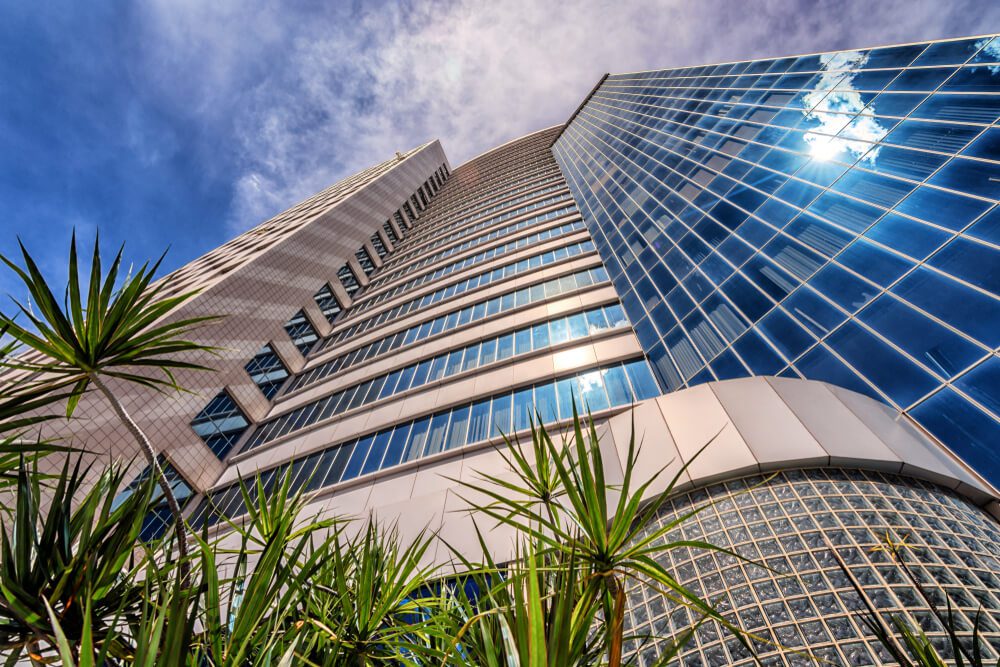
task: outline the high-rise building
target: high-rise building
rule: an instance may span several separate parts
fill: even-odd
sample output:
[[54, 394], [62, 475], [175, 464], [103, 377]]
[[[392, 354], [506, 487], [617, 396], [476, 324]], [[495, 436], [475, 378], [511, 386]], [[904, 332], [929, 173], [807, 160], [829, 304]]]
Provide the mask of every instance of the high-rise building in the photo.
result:
[[[708, 499], [716, 502], [668, 537], [707, 540], [774, 569], [695, 549], [673, 549], [666, 564], [682, 583], [712, 600], [740, 626], [777, 644], [813, 652], [838, 664], [872, 664], [883, 658], [856, 613], [862, 604], [852, 579], [872, 604], [922, 625], [939, 647], [948, 643], [924, 602], [874, 548], [887, 532], [907, 539], [925, 560], [919, 572], [944, 586], [960, 621], [971, 623], [981, 605], [983, 634], [1000, 650], [1000, 535], [996, 462], [1000, 312], [997, 220], [1000, 96], [1000, 48], [986, 38], [607, 76], [566, 124], [514, 139], [451, 170], [437, 141], [409, 151], [332, 187], [164, 278], [170, 290], [202, 289], [171, 317], [225, 314], [226, 320], [195, 332], [197, 339], [221, 348], [220, 356], [191, 359], [218, 367], [218, 374], [182, 372], [177, 380], [194, 393], [164, 398], [140, 388], [120, 388], [137, 420], [150, 431], [192, 522], [224, 536], [227, 518], [245, 515], [237, 479], [259, 472], [266, 492], [288, 471], [294, 488], [311, 492], [309, 511], [395, 520], [405, 540], [424, 528], [440, 535], [427, 562], [448, 563], [451, 545], [475, 557], [479, 542], [454, 480], [474, 480], [478, 471], [504, 475], [500, 434], [525, 434], [533, 410], [555, 429], [567, 423], [573, 400], [591, 410], [613, 484], [620, 475], [633, 423], [642, 442], [640, 473], [690, 464], [655, 522], [667, 522]], [[705, 623], [685, 649], [682, 664], [753, 664], [745, 648], [715, 624]], [[128, 442], [98, 395], [82, 401], [76, 441], [129, 456]], [[630, 592], [630, 628], [662, 635], [687, 629], [695, 618], [637, 589]], [[510, 531], [479, 525], [496, 561], [514, 555]], [[763, 642], [757, 648], [767, 665], [794, 659]], [[639, 664], [650, 664], [660, 649], [655, 643], [633, 647]], [[147, 535], [163, 530], [163, 516], [151, 516]], [[650, 498], [664, 490], [665, 478], [649, 488]]]
[[995, 484], [1000, 484], [997, 446], [1000, 440], [1000, 269], [1000, 209], [1000, 130], [993, 126], [1000, 112], [1000, 40], [987, 37], [607, 76], [589, 98], [553, 147], [635, 329], [665, 391], [731, 378], [764, 375], [817, 379], [859, 391], [902, 411]]

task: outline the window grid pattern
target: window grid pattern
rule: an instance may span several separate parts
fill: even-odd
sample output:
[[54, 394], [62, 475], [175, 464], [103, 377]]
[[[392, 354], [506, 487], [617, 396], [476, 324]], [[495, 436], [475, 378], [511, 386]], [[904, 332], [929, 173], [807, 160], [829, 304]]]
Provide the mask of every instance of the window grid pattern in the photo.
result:
[[243, 412], [232, 398], [226, 391], [222, 391], [213, 398], [191, 423], [191, 427], [219, 459], [222, 461], [251, 424]]
[[[352, 386], [315, 400], [280, 416], [261, 423], [242, 451], [248, 451], [317, 423], [397, 394], [424, 386], [452, 376], [567, 342], [583, 338], [610, 329], [629, 325], [623, 311], [617, 304], [554, 319], [470, 344]], [[296, 380], [295, 388], [302, 386], [298, 380], [307, 376], [299, 376]], [[307, 377], [319, 380], [318, 374], [311, 374]]]
[[[459, 183], [451, 191], [444, 191], [435, 199], [436, 219], [447, 225], [454, 217], [477, 209], [486, 204], [510, 197], [515, 194], [536, 188], [554, 180], [564, 180], [554, 162], [543, 159], [532, 163], [521, 162], [515, 172], [505, 171], [501, 167], [491, 172], [492, 176], [476, 178], [474, 187], [464, 187]], [[403, 246], [411, 245], [411, 241], [407, 239]]]
[[265, 397], [270, 400], [277, 394], [285, 380], [289, 377], [289, 371], [280, 358], [269, 344], [265, 344], [257, 354], [246, 364], [245, 369], [253, 382], [258, 386]]
[[[380, 398], [387, 396], [387, 392], [396, 393], [435, 381], [441, 378], [525, 353], [597, 333], [604, 330], [629, 325], [620, 304], [608, 305], [553, 319], [501, 335], [478, 341], [474, 344], [438, 355], [426, 361], [426, 367], [420, 369], [417, 363], [393, 374], [413, 379], [405, 387], [402, 381], [398, 385], [390, 378], [380, 392], [373, 387], [372, 392]], [[345, 368], [343, 356], [299, 374], [289, 386], [289, 393], [323, 380]], [[381, 386], [381, 382], [376, 379], [375, 384]], [[457, 316], [454, 321], [457, 327]]]
[[392, 258], [394, 263], [398, 263], [422, 253], [428, 252], [442, 246], [491, 226], [498, 224], [540, 208], [564, 202], [572, 202], [571, 194], [567, 193], [544, 199], [480, 221], [453, 232], [446, 233], [457, 225], [449, 225], [442, 228], [434, 226], [432, 232], [426, 236], [435, 240], [412, 248]]
[[366, 247], [363, 246], [355, 252], [355, 257], [359, 263], [363, 271], [366, 275], [370, 275], [374, 271], [375, 266], [371, 257]]
[[377, 278], [370, 283], [369, 290], [375, 289], [412, 272], [445, 259], [453, 255], [479, 245], [517, 232], [531, 226], [543, 223], [556, 218], [569, 215], [577, 211], [575, 205], [571, 205], [564, 208], [551, 211], [499, 228], [479, 237], [465, 241], [428, 257], [409, 264], [394, 271], [380, 273]]
[[402, 208], [402, 209], [405, 214], [405, 219], [406, 227], [410, 227], [416, 219], [416, 215], [413, 208], [409, 202], [404, 202]]
[[475, 159], [477, 173], [473, 174], [470, 170], [462, 170], [454, 180], [452, 188], [441, 193], [436, 202], [437, 212], [449, 214], [461, 206], [479, 201], [484, 196], [488, 197], [531, 179], [551, 175], [558, 172], [558, 167], [551, 158], [549, 147], [553, 136], [540, 132], [536, 138], [521, 141], [515, 150], [498, 150], [491, 156], [481, 156]]
[[360, 285], [357, 280], [353, 272], [348, 264], [344, 264], [337, 272], [337, 276], [343, 286], [349, 297], [353, 298], [354, 294], [360, 289]]
[[370, 238], [372, 245], [380, 259], [384, 259], [388, 253], [388, 249], [386, 247], [379, 234], [375, 233]]
[[[555, 227], [548, 228], [482, 251], [458, 261], [443, 266], [434, 271], [423, 274], [363, 301], [352, 309], [352, 315], [364, 312], [369, 309], [394, 297], [428, 283], [439, 280], [451, 274], [497, 258], [535, 244], [584, 230], [586, 225], [581, 221], [574, 221]], [[485, 242], [485, 238], [479, 241]]]
[[339, 342], [439, 302], [489, 285], [544, 266], [593, 251], [594, 243], [590, 240], [585, 240], [542, 253], [481, 273], [439, 289], [386, 310], [377, 315], [356, 323], [327, 338]]
[[[502, 433], [509, 434], [526, 430], [535, 408], [546, 423], [571, 417], [571, 401], [594, 412], [627, 405], [660, 394], [646, 360], [638, 360], [617, 364], [495, 395], [400, 424], [382, 431], [341, 443], [262, 473], [265, 491], [269, 491], [292, 465], [292, 490], [312, 491], [407, 462], [491, 439]], [[212, 525], [225, 516], [236, 518], [245, 513], [239, 486], [235, 484], [212, 492], [192, 515], [192, 525], [199, 525], [206, 520]]]
[[[145, 543], [161, 538], [173, 524], [173, 516], [161, 489], [157, 483], [153, 489], [148, 511], [140, 530], [139, 539]], [[182, 511], [194, 494], [193, 489], [176, 469], [162, 454], [157, 454], [157, 461], [170, 488]], [[113, 503], [114, 508], [118, 506], [134, 493], [137, 487], [147, 481], [152, 473], [152, 466], [147, 465], [139, 475], [124, 489], [118, 494]]]
[[663, 388], [672, 390], [716, 379], [765, 374], [823, 380], [866, 393], [906, 412], [996, 484], [1000, 475], [993, 462], [1000, 429], [1000, 274], [991, 269], [1000, 265], [1000, 130], [990, 126], [1000, 115], [1000, 40], [986, 38], [613, 76], [608, 78], [555, 144], [554, 151]]
[[[536, 174], [529, 174], [512, 183], [509, 179], [503, 179], [500, 183], [501, 193], [484, 198], [481, 191], [477, 188], [476, 195], [472, 198], [474, 202], [454, 211], [448, 210], [440, 215], [442, 224], [450, 224], [450, 219], [456, 216], [464, 215], [470, 211], [476, 211], [475, 218], [482, 214], [481, 207], [489, 206], [500, 200], [506, 200], [520, 193], [530, 190], [535, 190], [554, 182], [562, 183], [561, 187], [565, 187], [564, 179], [558, 171], [548, 168], [554, 174], [546, 178], [541, 178]], [[531, 181], [527, 184], [514, 187], [510, 186], [523, 181]], [[465, 221], [474, 219], [470, 215]], [[540, 191], [534, 194], [542, 194]]]
[[[749, 632], [838, 665], [869, 665], [895, 663], [875, 640], [862, 622], [863, 603], [830, 550], [836, 550], [888, 625], [891, 615], [903, 615], [912, 626], [923, 628], [942, 655], [952, 657], [950, 642], [919, 592], [883, 552], [875, 550], [887, 532], [911, 544], [907, 563], [922, 562], [912, 568], [942, 610], [948, 595], [959, 626], [970, 630], [981, 604], [986, 653], [995, 661], [1000, 641], [1000, 527], [985, 513], [947, 489], [914, 479], [860, 470], [817, 469], [785, 471], [769, 479], [754, 477], [734, 480], [670, 499], [645, 530], [647, 534], [700, 507], [712, 504], [667, 534], [663, 540], [703, 540], [773, 568], [774, 573], [731, 556], [685, 547], [662, 554], [659, 562], [687, 588], [717, 603], [724, 616]], [[687, 610], [673, 605], [645, 587], [632, 585], [630, 591], [625, 634], [677, 635], [697, 622]], [[703, 625], [681, 653], [681, 665], [757, 665], [743, 646], [713, 620]], [[761, 642], [753, 642], [763, 665], [807, 664], [811, 662]], [[638, 665], [654, 665], [658, 646], [632, 647]]]
[[471, 178], [461, 179], [456, 187], [444, 192], [438, 200], [438, 214], [444, 217], [438, 219], [452, 221], [458, 216], [467, 214], [524, 191], [547, 184], [546, 179], [555, 178], [560, 179], [558, 168], [552, 161], [535, 150], [535, 155], [518, 162], [490, 165]]
[[[400, 348], [481, 320], [585, 287], [607, 281], [609, 276], [603, 266], [576, 272], [506, 293], [499, 296], [470, 305], [408, 328], [363, 346], [303, 373], [304, 376], [317, 371], [328, 375], [351, 367]], [[316, 352], [322, 352], [333, 345], [333, 339], [325, 339]]]
[[386, 233], [387, 237], [393, 245], [394, 247], [398, 244], [400, 240], [395, 231], [390, 221], [387, 220], [383, 225], [383, 229]]
[[[480, 209], [472, 214], [452, 221], [440, 220], [432, 229], [422, 230], [408, 239], [408, 245], [418, 244], [431, 237], [463, 226], [476, 220], [507, 209], [516, 204], [536, 198], [548, 193], [566, 189], [565, 180], [559, 177], [556, 184], [541, 188], [510, 199], [506, 199], [497, 204]], [[513, 211], [520, 211], [525, 207], [518, 207]], [[408, 248], [408, 252], [412, 250]]]
[[309, 321], [303, 311], [299, 310], [294, 317], [284, 325], [285, 329], [295, 346], [303, 356], [307, 355], [313, 346], [319, 338], [318, 333]]
[[[164, 277], [164, 295], [175, 294], [205, 283], [213, 276], [230, 271], [236, 266], [242, 265], [311, 222], [338, 202], [343, 200], [396, 166], [398, 160], [393, 158], [343, 180], [240, 235], [212, 251]], [[404, 157], [409, 157], [423, 147], [407, 152]]]
[[335, 321], [338, 315], [342, 312], [342, 308], [335, 296], [329, 284], [325, 284], [314, 296], [314, 300], [322, 313], [331, 324]]
[[404, 234], [406, 229], [407, 231], [411, 225], [411, 224], [406, 218], [403, 214], [401, 209], [393, 212], [393, 218], [396, 222], [398, 227]]

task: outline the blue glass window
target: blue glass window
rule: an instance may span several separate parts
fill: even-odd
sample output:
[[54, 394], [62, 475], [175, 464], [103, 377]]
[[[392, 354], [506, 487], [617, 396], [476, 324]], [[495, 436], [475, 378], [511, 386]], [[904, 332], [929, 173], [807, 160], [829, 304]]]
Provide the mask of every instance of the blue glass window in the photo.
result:
[[288, 370], [270, 345], [265, 344], [245, 367], [251, 379], [260, 389], [266, 398], [271, 399], [275, 396], [289, 375]]
[[492, 411], [492, 418], [490, 438], [501, 434], [507, 435], [511, 433], [512, 405], [512, 398], [510, 394], [504, 394], [502, 395], [493, 397], [491, 409]]
[[375, 436], [371, 435], [360, 439], [355, 445], [352, 452], [351, 457], [345, 468], [342, 480], [350, 480], [360, 475], [370, 451]]
[[1000, 473], [996, 465], [996, 436], [998, 425], [995, 420], [953, 390], [946, 387], [927, 400], [924, 401], [913, 410], [914, 417], [934, 435], [946, 443], [969, 464], [982, 471], [985, 477], [993, 484], [1000, 483]]
[[397, 427], [392, 432], [392, 436], [383, 458], [381, 467], [384, 468], [399, 464], [406, 449], [407, 442], [411, 428], [411, 424], [407, 423]]
[[938, 383], [928, 374], [883, 341], [877, 338], [862, 327], [849, 321], [827, 339], [831, 348], [872, 383], [886, 393], [895, 404], [903, 408], [907, 407], [932, 390]]
[[450, 424], [446, 444], [446, 449], [453, 449], [465, 445], [468, 431], [468, 427], [470, 408], [467, 406], [463, 406], [452, 411]]
[[203, 410], [199, 412], [191, 423], [192, 428], [219, 459], [224, 459], [249, 426], [249, 421], [239, 407], [227, 392], [223, 391], [216, 395]]
[[431, 422], [423, 455], [428, 456], [442, 451], [445, 441], [445, 437], [449, 416], [448, 411], [434, 416]]
[[470, 444], [491, 438], [496, 433], [491, 433], [490, 427], [491, 401], [488, 399], [474, 403], [471, 409], [468, 428], [467, 443]]
[[361, 470], [360, 475], [368, 474], [377, 470], [381, 467], [382, 461], [388, 448], [392, 432], [390, 429], [376, 434], [372, 442], [369, 454]]
[[532, 419], [534, 419], [534, 405], [532, 388], [531, 387], [514, 392], [514, 401], [513, 405], [514, 413], [514, 430], [519, 431], [528, 428]]
[[411, 461], [423, 457], [431, 420], [429, 416], [414, 422], [410, 433], [408, 437], [407, 447], [404, 460]]

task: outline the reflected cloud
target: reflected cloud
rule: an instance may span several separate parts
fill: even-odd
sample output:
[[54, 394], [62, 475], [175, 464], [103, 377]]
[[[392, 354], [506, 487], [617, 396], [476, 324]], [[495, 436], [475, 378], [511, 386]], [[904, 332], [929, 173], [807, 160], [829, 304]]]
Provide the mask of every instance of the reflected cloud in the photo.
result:
[[846, 153], [853, 159], [859, 158], [874, 163], [879, 151], [878, 147], [872, 148], [870, 144], [881, 140], [889, 131], [872, 116], [858, 115], [866, 106], [861, 93], [853, 83], [858, 71], [868, 60], [867, 53], [859, 51], [847, 51], [819, 56], [824, 70], [812, 91], [803, 98], [806, 118], [819, 124], [804, 135], [803, 139], [808, 146], [810, 155], [818, 161], [830, 160]]
[[[985, 38], [975, 43], [975, 48], [981, 50], [981, 53], [977, 56], [976, 60], [982, 59], [984, 54], [993, 60], [1000, 61], [1000, 39], [996, 38]], [[988, 68], [993, 75], [1000, 75], [1000, 65], [989, 65]]]

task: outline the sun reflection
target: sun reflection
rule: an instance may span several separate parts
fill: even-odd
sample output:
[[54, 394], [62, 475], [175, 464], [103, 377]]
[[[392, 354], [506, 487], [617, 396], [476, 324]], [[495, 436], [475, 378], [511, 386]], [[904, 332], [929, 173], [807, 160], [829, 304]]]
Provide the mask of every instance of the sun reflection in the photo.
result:
[[837, 156], [843, 150], [836, 138], [820, 137], [820, 135], [813, 135], [816, 139], [810, 142], [808, 137], [806, 141], [810, 143], [809, 153], [815, 159], [822, 162], [829, 160]]
[[[813, 90], [804, 97], [805, 117], [818, 124], [804, 135], [803, 139], [808, 146], [810, 155], [818, 161], [827, 161], [847, 152], [852, 157], [874, 162], [879, 151], [878, 147], [872, 148], [872, 144], [882, 139], [888, 131], [874, 117], [858, 115], [866, 106], [861, 93], [854, 84], [854, 80], [867, 60], [867, 54], [857, 51], [820, 55], [823, 71]], [[873, 113], [875, 108], [869, 105], [868, 112]]]

